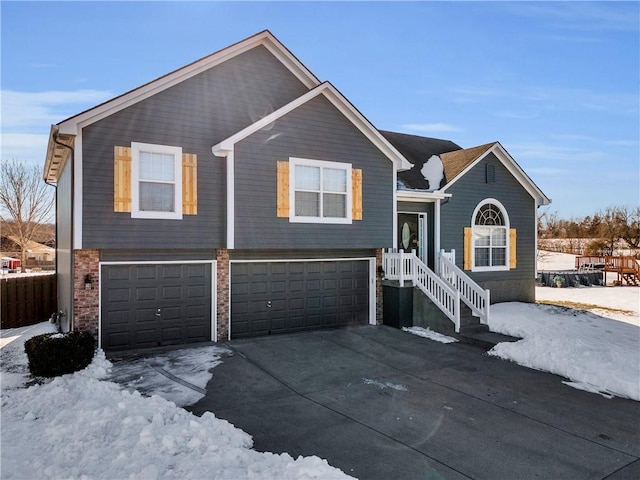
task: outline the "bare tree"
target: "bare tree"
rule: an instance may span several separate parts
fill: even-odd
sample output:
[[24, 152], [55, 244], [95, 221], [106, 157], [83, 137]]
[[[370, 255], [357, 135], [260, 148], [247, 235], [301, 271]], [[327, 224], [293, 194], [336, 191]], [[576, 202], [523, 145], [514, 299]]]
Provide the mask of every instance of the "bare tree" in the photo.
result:
[[619, 207], [618, 210], [619, 215], [622, 222], [622, 229], [621, 238], [627, 243], [630, 248], [640, 248], [640, 205], [632, 208], [624, 207]]
[[3, 227], [7, 229], [2, 235], [12, 237], [21, 249], [21, 267], [23, 271], [26, 265], [26, 252], [28, 244], [38, 233], [43, 223], [50, 221], [53, 208], [53, 192], [42, 179], [40, 170], [36, 165], [30, 166], [23, 162], [15, 160], [2, 160], [0, 172], [0, 218], [5, 221]]

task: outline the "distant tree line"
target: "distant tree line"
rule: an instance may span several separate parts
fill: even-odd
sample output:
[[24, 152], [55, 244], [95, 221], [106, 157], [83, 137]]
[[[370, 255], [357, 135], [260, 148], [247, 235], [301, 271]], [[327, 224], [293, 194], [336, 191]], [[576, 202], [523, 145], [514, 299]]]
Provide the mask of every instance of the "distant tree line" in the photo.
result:
[[561, 245], [563, 250], [589, 255], [608, 256], [621, 249], [636, 250], [640, 248], [640, 207], [613, 206], [597, 212], [590, 216], [566, 219], [560, 218], [557, 212], [543, 211], [538, 215], [538, 239], [540, 248], [554, 250], [559, 250], [553, 247], [554, 243]]

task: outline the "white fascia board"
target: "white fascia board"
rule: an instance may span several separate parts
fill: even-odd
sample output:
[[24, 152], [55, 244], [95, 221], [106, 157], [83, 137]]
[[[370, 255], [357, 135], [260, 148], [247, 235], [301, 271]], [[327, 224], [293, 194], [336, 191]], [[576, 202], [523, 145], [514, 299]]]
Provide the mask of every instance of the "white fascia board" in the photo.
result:
[[547, 205], [551, 203], [551, 201], [539, 188], [520, 166], [498, 141], [495, 146], [491, 148], [495, 151], [497, 156], [505, 166], [532, 196], [536, 201], [536, 205]]
[[499, 160], [511, 174], [535, 200], [537, 205], [549, 205], [551, 201], [537, 186], [517, 163], [502, 146], [498, 141], [493, 146], [489, 148], [446, 185], [440, 190], [444, 192], [473, 168], [489, 154], [493, 152]]
[[316, 97], [322, 94], [347, 118], [388, 158], [393, 162], [396, 170], [403, 170], [410, 169], [413, 165], [384, 138], [373, 125], [348, 102], [328, 81], [323, 83], [286, 105], [268, 115], [212, 147], [212, 153], [217, 156], [225, 156], [227, 152], [232, 151], [236, 143], [268, 125]]
[[286, 105], [248, 126], [212, 147], [212, 153], [217, 156], [224, 156], [233, 151], [236, 143], [251, 135], [317, 96], [329, 85], [325, 82], [312, 90], [308, 92]]
[[397, 198], [399, 201], [420, 202], [433, 202], [447, 198], [452, 197], [452, 194], [446, 193], [442, 191], [432, 191], [428, 192], [424, 191], [406, 190], [397, 190]]
[[252, 49], [259, 45], [263, 45], [309, 89], [321, 83], [281, 42], [279, 42], [269, 31], [265, 31], [225, 48], [187, 65], [171, 72], [143, 85], [63, 121], [58, 124], [61, 133], [72, 133], [78, 125], [82, 127], [91, 124], [154, 95], [247, 51]]

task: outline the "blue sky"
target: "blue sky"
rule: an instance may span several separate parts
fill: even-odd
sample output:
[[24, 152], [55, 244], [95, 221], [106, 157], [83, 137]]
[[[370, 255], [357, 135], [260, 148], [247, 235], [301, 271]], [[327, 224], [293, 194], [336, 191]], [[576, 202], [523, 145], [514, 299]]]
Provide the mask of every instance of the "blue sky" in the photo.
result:
[[137, 2], [0, 2], [1, 27], [2, 159], [17, 158], [43, 165], [50, 125], [267, 28], [277, 37], [321, 80], [331, 81], [377, 128], [452, 140], [465, 148], [498, 140], [553, 202], [550, 208], [562, 217], [584, 216], [613, 205], [637, 206], [640, 202], [640, 94], [640, 2]]

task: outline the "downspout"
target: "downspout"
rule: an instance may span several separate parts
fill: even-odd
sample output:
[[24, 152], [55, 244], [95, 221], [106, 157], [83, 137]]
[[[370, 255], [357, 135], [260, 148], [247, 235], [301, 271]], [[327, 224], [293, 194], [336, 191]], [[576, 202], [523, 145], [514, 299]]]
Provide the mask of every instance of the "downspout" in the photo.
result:
[[[74, 148], [59, 141], [58, 136], [59, 131], [56, 125], [52, 138], [53, 142], [57, 145], [70, 150], [70, 166], [71, 170], [70, 179], [70, 189], [71, 193], [70, 206], [70, 213], [71, 217], [70, 222], [70, 288], [71, 295], [70, 310], [68, 313], [69, 323], [69, 331], [74, 331], [73, 321], [74, 323], [74, 304], [73, 300], [74, 294], [74, 276], [75, 272], [74, 267], [74, 250], [73, 246], [74, 240], [74, 211], [75, 173], [75, 167], [74, 163], [75, 153]], [[57, 187], [56, 190], [56, 250], [58, 250], [57, 236], [58, 234], [57, 209]], [[57, 272], [58, 256], [56, 251], [56, 274]]]

